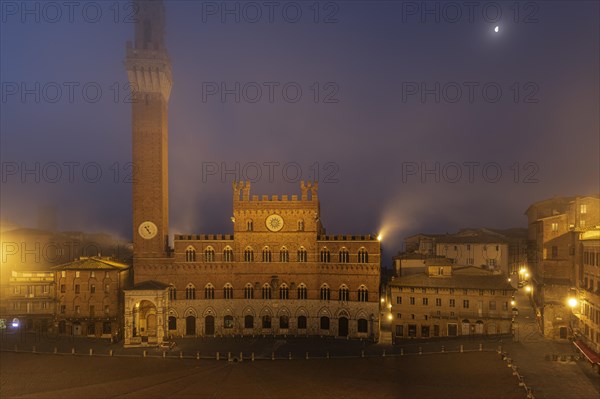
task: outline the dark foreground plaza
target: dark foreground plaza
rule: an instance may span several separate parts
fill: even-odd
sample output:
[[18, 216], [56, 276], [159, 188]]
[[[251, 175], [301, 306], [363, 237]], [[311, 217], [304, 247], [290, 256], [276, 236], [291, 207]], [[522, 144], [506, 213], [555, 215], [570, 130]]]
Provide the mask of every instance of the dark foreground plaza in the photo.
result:
[[526, 396], [509, 369], [496, 352], [449, 353], [433, 355], [375, 358], [270, 360], [233, 362], [210, 360], [67, 356], [40, 355], [4, 352], [1, 358], [1, 398], [111, 398], [115, 397], [140, 398], [375, 398], [459, 398], [520, 399]]

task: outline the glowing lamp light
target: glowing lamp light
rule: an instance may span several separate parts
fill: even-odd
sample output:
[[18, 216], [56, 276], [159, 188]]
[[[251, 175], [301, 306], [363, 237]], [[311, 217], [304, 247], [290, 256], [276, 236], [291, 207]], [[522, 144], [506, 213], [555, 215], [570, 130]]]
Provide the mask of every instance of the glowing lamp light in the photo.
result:
[[512, 307], [513, 306], [517, 303], [513, 300], [511, 302]]
[[532, 289], [531, 286], [530, 287], [529, 285], [525, 287], [525, 289], [527, 292], [531, 292]]
[[377, 235], [377, 240], [381, 242], [383, 237], [382, 238], [382, 234], [381, 233]]
[[529, 273], [525, 272], [525, 278], [528, 278], [529, 277]]
[[494, 31], [496, 33], [500, 32], [499, 31], [499, 26], [495, 26]]
[[392, 308], [392, 304], [390, 303], [386, 306], [390, 309]]
[[519, 271], [519, 273], [523, 274], [524, 272], [525, 274], [526, 270], [525, 268], [521, 268]]
[[510, 282], [511, 282], [511, 278], [508, 278], [507, 281]]
[[392, 313], [388, 314], [387, 319], [391, 321], [393, 318], [392, 314], [390, 314]]
[[382, 297], [381, 300], [382, 305], [385, 301], [385, 298]]
[[570, 297], [567, 302], [570, 307], [573, 308], [577, 307], [578, 303], [578, 300], [576, 298]]

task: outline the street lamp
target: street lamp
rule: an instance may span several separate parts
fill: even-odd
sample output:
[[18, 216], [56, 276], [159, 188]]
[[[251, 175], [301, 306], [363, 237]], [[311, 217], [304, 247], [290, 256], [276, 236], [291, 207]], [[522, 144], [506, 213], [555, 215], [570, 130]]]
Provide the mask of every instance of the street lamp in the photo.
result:
[[572, 297], [570, 297], [569, 299], [568, 297], [567, 303], [572, 310], [574, 310], [578, 305], [578, 300], [576, 298]]

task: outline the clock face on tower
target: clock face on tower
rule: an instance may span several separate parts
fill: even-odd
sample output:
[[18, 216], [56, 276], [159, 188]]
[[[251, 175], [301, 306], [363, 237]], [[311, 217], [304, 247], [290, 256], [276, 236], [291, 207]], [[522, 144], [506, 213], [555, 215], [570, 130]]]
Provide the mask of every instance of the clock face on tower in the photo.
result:
[[138, 228], [138, 232], [141, 237], [145, 239], [151, 239], [156, 236], [156, 235], [158, 231], [157, 227], [153, 222], [149, 221], [145, 221], [140, 224]]
[[271, 214], [273, 215], [268, 216], [266, 220], [266, 226], [270, 231], [275, 232], [276, 232], [282, 229], [284, 223], [282, 217], [276, 214]]

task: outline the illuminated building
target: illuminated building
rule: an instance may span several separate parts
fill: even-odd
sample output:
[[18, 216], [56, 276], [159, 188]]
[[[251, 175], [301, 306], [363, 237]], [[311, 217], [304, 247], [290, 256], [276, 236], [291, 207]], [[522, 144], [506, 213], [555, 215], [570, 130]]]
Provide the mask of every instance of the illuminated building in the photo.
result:
[[135, 286], [125, 291], [125, 345], [159, 344], [171, 336], [256, 335], [311, 335], [379, 339], [380, 244], [375, 236], [326, 235], [322, 224], [316, 183], [300, 183], [301, 196], [250, 196], [250, 182], [233, 183], [233, 234], [176, 235], [173, 249], [168, 244], [168, 216], [167, 127], [168, 103], [172, 84], [171, 65], [164, 43], [165, 18], [162, 1], [139, 2], [140, 11], [135, 29], [135, 43], [128, 44], [126, 65], [130, 82], [136, 89], [136, 100], [132, 105], [134, 179], [133, 184], [134, 259], [133, 264]]

